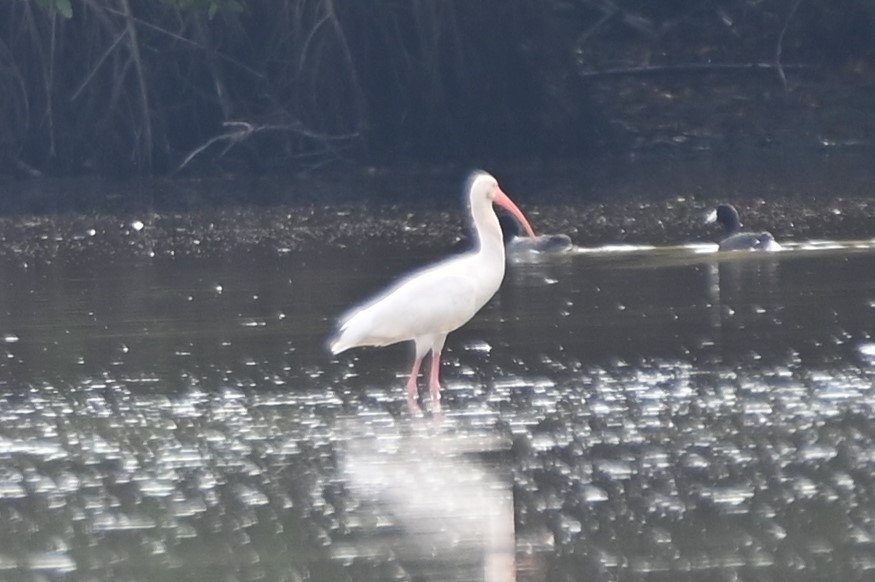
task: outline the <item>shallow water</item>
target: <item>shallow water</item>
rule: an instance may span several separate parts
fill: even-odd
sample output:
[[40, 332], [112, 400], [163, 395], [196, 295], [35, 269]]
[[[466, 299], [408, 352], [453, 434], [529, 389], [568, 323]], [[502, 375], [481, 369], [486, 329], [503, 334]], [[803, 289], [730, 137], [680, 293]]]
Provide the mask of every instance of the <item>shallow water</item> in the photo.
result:
[[[338, 314], [410, 267], [446, 253], [462, 235], [456, 215], [445, 209], [359, 208], [375, 236], [335, 229], [352, 210], [342, 206], [282, 206], [205, 212], [18, 215], [3, 219], [0, 288], [0, 578], [14, 580], [757, 580], [869, 580], [875, 573], [875, 246], [856, 221], [843, 238], [835, 224], [822, 228], [832, 241], [780, 237], [784, 252], [717, 254], [704, 226], [693, 245], [661, 240], [646, 229], [656, 206], [699, 218], [709, 201], [668, 198], [655, 202], [575, 206], [574, 220], [623, 206], [628, 222], [608, 221], [605, 230], [628, 229], [631, 236], [594, 243], [578, 235], [576, 250], [556, 257], [528, 256], [511, 261], [501, 292], [470, 324], [450, 336], [445, 352], [443, 413], [411, 417], [402, 391], [409, 347], [355, 350], [332, 358], [324, 347]], [[541, 230], [559, 230], [573, 217], [554, 203], [524, 207]], [[828, 200], [839, 212], [868, 206], [865, 199]], [[796, 207], [801, 216], [820, 207]]]

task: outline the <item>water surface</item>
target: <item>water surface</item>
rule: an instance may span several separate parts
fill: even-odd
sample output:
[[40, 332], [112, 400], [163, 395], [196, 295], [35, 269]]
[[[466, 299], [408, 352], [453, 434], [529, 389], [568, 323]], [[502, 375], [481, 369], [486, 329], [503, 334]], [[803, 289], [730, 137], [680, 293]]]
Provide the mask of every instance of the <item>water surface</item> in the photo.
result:
[[[445, 352], [443, 414], [411, 416], [403, 392], [410, 346], [355, 350], [332, 358], [324, 347], [338, 314], [409, 268], [453, 250], [466, 236], [453, 205], [275, 203], [200, 211], [129, 208], [107, 213], [16, 213], [1, 219], [0, 283], [0, 577], [12, 580], [731, 580], [869, 580], [875, 572], [875, 339], [875, 247], [861, 219], [870, 208], [866, 197], [824, 195], [816, 205], [788, 195], [746, 221], [771, 227], [788, 250], [763, 254], [717, 254], [709, 230], [699, 222], [714, 201], [678, 193], [649, 200], [571, 202], [545, 193], [542, 205], [529, 196], [523, 205], [538, 230], [571, 232], [578, 246], [571, 254], [513, 259], [500, 293], [470, 324], [450, 336]], [[802, 216], [800, 235], [769, 216]]]

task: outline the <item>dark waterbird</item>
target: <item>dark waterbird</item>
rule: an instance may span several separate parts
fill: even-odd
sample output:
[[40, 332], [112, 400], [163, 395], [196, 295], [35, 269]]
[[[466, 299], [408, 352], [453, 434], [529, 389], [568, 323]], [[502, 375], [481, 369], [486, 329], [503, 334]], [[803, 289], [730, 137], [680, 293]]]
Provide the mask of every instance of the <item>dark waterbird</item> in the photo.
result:
[[535, 236], [521, 236], [521, 229], [520, 224], [515, 217], [505, 214], [500, 214], [499, 220], [503, 234], [503, 238], [508, 255], [514, 255], [524, 253], [562, 253], [571, 249], [573, 245], [569, 236], [565, 234], [543, 234]]
[[750, 250], [774, 251], [782, 249], [780, 244], [776, 242], [772, 234], [767, 231], [757, 232], [742, 232], [738, 212], [731, 204], [721, 204], [705, 218], [707, 223], [718, 223], [724, 226], [724, 233], [719, 245], [719, 251]]

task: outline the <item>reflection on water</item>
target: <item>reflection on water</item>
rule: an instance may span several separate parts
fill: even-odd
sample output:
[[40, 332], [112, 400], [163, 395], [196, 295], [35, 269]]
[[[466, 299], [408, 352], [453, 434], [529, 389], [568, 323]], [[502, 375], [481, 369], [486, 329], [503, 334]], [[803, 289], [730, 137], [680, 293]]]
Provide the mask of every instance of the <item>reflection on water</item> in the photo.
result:
[[[496, 435], [471, 431], [457, 432], [459, 425], [452, 421], [445, 425], [442, 418], [431, 431], [426, 423], [402, 424], [408, 434], [398, 431], [394, 419], [368, 415], [367, 422], [357, 425], [367, 432], [367, 436], [352, 436], [344, 452], [344, 469], [352, 491], [362, 503], [354, 513], [362, 514], [362, 506], [371, 505], [369, 528], [362, 528], [367, 535], [353, 541], [351, 549], [340, 548], [340, 552], [352, 557], [379, 555], [388, 551], [421, 570], [430, 566], [429, 578], [448, 580], [482, 580], [486, 582], [509, 582], [515, 580], [515, 555], [516, 549], [511, 474], [495, 461], [492, 468], [485, 460], [476, 458], [508, 447], [495, 443]], [[354, 424], [346, 427], [344, 432], [361, 432]], [[392, 536], [393, 525], [399, 530]]]
[[[406, 412], [403, 384], [407, 345], [329, 357], [324, 345], [336, 317], [350, 301], [384, 285], [389, 278], [436, 255], [437, 249], [388, 253], [380, 241], [339, 252], [308, 252], [282, 244], [245, 246], [228, 253], [172, 255], [164, 242], [126, 221], [113, 244], [131, 252], [112, 254], [89, 248], [87, 231], [76, 249], [4, 253], [0, 269], [0, 578], [18, 580], [725, 580], [870, 580], [875, 572], [875, 339], [875, 250], [869, 242], [797, 243], [773, 254], [717, 254], [711, 246], [605, 246], [512, 262], [500, 294], [468, 325], [450, 336], [446, 350], [444, 416], [413, 420]], [[179, 222], [177, 237], [201, 241]], [[264, 210], [265, 223], [284, 220]]]

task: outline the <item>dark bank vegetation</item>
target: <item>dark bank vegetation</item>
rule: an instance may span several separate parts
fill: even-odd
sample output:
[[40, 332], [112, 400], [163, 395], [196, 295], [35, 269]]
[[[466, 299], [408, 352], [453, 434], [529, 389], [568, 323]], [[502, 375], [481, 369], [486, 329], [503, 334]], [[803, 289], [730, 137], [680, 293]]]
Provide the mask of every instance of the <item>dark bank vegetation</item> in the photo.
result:
[[875, 133], [875, 3], [866, 0], [272, 0], [4, 0], [0, 12], [0, 173], [20, 175], [102, 173], [117, 174], [264, 170], [315, 166], [343, 158], [374, 164], [397, 158], [437, 163], [474, 156], [513, 157], [577, 156], [596, 149], [659, 146], [709, 148], [739, 141], [845, 145], [869, 143]]

